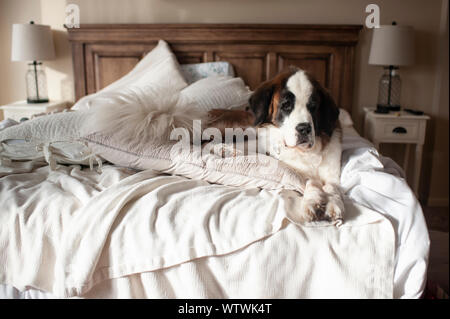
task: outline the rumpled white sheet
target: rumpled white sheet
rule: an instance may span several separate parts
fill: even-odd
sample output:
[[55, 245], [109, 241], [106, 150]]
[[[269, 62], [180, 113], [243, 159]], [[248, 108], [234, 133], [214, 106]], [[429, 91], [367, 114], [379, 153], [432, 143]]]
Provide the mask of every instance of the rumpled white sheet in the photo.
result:
[[[288, 220], [301, 198], [292, 191], [278, 192], [254, 189], [243, 190], [174, 176], [156, 175], [148, 171], [136, 173], [128, 169], [106, 166], [101, 175], [75, 166], [64, 167], [52, 172], [46, 166], [34, 169], [29, 173], [10, 174], [0, 179], [0, 283], [13, 286], [20, 290], [30, 287], [49, 292], [54, 296], [111, 297], [193, 297], [278, 298], [363, 298], [418, 297], [423, 289], [429, 244], [428, 235], [421, 211], [412, 193], [402, 179], [383, 172], [382, 162], [361, 138], [344, 141], [342, 184], [351, 198], [369, 207], [375, 207], [378, 213], [346, 201], [347, 221], [339, 228], [325, 224], [295, 225]], [[397, 168], [388, 160], [383, 161], [393, 173]]]
[[419, 298], [422, 294], [425, 287], [430, 243], [428, 231], [421, 206], [405, 179], [403, 170], [391, 159], [378, 154], [375, 148], [366, 140], [359, 136], [353, 128], [345, 128], [344, 135], [342, 161], [343, 165], [341, 173], [341, 186], [348, 197], [357, 203], [381, 213], [392, 222], [396, 235], [396, 249], [394, 287], [394, 298]]

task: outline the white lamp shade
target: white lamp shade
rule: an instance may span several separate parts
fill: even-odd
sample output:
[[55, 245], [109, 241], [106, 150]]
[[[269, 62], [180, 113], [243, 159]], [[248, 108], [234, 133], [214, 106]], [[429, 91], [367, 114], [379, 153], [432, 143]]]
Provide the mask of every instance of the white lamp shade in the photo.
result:
[[13, 24], [12, 29], [12, 42], [11, 61], [38, 61], [51, 60], [55, 58], [55, 53], [52, 33], [50, 27], [46, 25], [30, 24]]
[[388, 25], [384, 25], [377, 28], [373, 29], [373, 33], [369, 58], [369, 64], [373, 65], [396, 66], [410, 65], [414, 63], [414, 29], [408, 26]]

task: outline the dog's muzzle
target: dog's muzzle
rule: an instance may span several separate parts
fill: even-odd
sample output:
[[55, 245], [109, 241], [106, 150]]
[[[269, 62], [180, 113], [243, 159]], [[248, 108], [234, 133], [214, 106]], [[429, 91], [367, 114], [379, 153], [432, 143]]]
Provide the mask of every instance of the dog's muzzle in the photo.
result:
[[310, 123], [308, 122], [304, 122], [306, 123], [301, 123], [296, 126], [297, 138], [297, 145], [309, 148], [313, 146], [312, 135], [312, 127]]

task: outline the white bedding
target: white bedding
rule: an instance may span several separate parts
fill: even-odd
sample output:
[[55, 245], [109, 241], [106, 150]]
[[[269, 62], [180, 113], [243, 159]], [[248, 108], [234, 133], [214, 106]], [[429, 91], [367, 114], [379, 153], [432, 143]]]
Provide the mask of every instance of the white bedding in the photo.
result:
[[0, 273], [0, 296], [10, 298], [77, 296], [91, 298], [117, 297], [126, 298], [230, 298], [416, 298], [420, 296], [425, 284], [429, 245], [428, 234], [420, 206], [394, 162], [381, 156], [350, 127], [344, 130], [343, 165], [341, 183], [348, 197], [346, 222], [339, 228], [325, 224], [296, 225], [289, 219], [300, 196], [293, 191], [271, 191], [252, 188], [243, 190], [175, 176], [157, 175], [149, 171], [136, 172], [132, 170], [106, 165], [101, 174], [75, 166], [62, 166], [53, 172], [43, 163], [21, 164], [4, 172], [0, 169]]

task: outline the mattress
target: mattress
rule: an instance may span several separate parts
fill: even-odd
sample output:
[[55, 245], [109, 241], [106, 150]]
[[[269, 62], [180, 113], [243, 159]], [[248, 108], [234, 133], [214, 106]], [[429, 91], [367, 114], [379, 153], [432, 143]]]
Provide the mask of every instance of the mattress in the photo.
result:
[[429, 238], [421, 207], [405, 180], [402, 170], [391, 159], [381, 156], [369, 142], [359, 136], [353, 128], [344, 128], [341, 183], [346, 199], [346, 221], [341, 228], [322, 224], [301, 226], [289, 221], [289, 214], [297, 198], [295, 194], [250, 188], [241, 189], [147, 171], [138, 171], [106, 164], [101, 174], [78, 165], [62, 165], [54, 172], [44, 163], [37, 162], [0, 173], [0, 202], [2, 206], [0, 237], [2, 265], [0, 269], [0, 298], [49, 298], [60, 297], [83, 298], [419, 298], [425, 286], [429, 246]]

